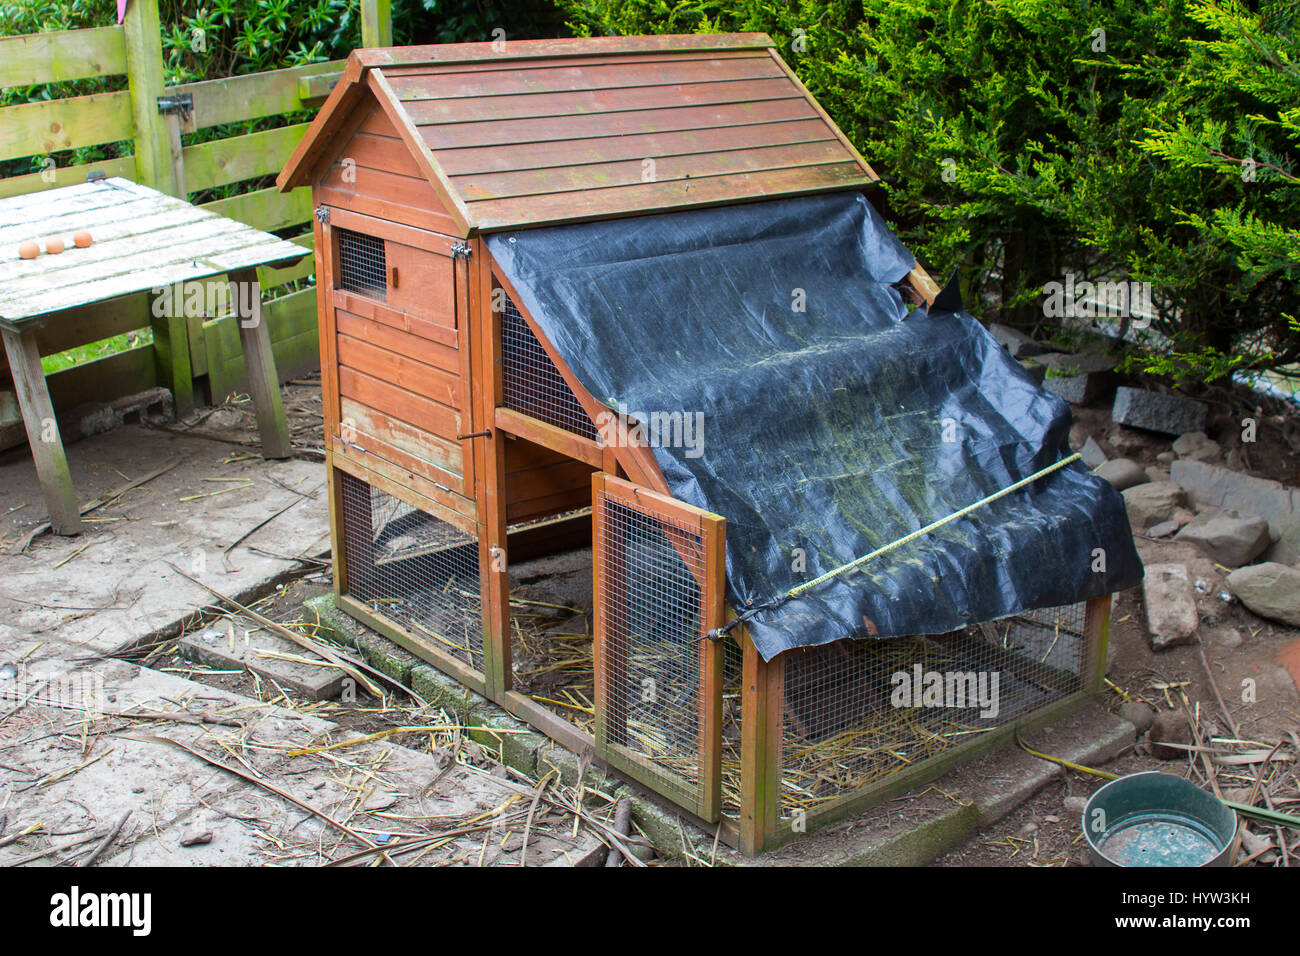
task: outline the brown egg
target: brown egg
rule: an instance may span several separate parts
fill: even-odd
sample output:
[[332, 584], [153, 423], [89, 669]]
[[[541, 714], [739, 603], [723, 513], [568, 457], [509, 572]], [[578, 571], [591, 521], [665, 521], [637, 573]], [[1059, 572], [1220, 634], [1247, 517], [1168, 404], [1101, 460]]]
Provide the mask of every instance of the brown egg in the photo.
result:
[[50, 254], [58, 254], [64, 251], [65, 247], [64, 241], [59, 238], [52, 238], [47, 240], [46, 245], [46, 252]]
[[19, 249], [20, 258], [25, 259], [35, 259], [40, 253], [40, 246], [34, 241], [29, 240], [20, 244]]
[[93, 239], [90, 233], [85, 231], [79, 231], [73, 237], [75, 245], [79, 248], [89, 247], [92, 243]]

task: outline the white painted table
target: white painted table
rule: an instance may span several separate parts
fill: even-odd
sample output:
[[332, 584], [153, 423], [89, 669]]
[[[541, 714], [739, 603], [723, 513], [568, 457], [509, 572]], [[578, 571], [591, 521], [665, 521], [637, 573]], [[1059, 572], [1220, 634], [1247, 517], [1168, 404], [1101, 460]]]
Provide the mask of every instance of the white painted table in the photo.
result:
[[[37, 348], [36, 331], [48, 321], [59, 321], [53, 313], [140, 292], [157, 292], [179, 283], [229, 274], [234, 309], [250, 302], [252, 310], [237, 317], [265, 458], [285, 458], [290, 449], [269, 332], [261, 317], [260, 296], [239, 296], [240, 283], [256, 283], [258, 266], [285, 266], [309, 254], [297, 245], [125, 179], [111, 178], [0, 200], [0, 330], [42, 490], [48, 506], [52, 531], [73, 535], [82, 529], [80, 513]], [[37, 240], [43, 253], [33, 260], [19, 259], [18, 246], [26, 240]], [[47, 238], [61, 237], [69, 248], [57, 255], [44, 253]], [[71, 237], [80, 230], [92, 234], [93, 245], [75, 248]], [[184, 314], [176, 316], [175, 328], [184, 337]]]

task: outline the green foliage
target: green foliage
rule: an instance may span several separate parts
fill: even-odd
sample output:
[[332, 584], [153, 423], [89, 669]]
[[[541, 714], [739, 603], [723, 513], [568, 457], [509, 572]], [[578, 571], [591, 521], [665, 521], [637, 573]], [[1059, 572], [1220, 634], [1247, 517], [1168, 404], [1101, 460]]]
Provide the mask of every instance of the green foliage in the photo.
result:
[[[883, 177], [884, 205], [901, 236], [940, 280], [959, 268], [969, 309], [1027, 328], [1043, 323], [1042, 287], [1067, 273], [1153, 283], [1154, 329], [1169, 341], [1169, 359], [1151, 362], [1154, 372], [1177, 372], [1185, 380], [1293, 363], [1300, 359], [1300, 338], [1286, 320], [1297, 312], [1293, 255], [1300, 210], [1291, 174], [1298, 106], [1292, 2], [1261, 3], [1259, 15], [1191, 0], [954, 0], [806, 0], [778, 5], [759, 0], [560, 0], [575, 32], [597, 34], [761, 30], [770, 34], [800, 77]], [[1260, 172], [1256, 183], [1243, 183], [1239, 166], [1212, 154], [1214, 137], [1248, 137]]]

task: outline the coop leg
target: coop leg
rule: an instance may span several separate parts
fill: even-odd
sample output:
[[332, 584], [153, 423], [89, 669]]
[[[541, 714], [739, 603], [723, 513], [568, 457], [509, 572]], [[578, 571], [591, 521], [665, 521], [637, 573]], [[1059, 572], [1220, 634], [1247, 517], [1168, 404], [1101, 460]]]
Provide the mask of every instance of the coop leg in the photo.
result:
[[620, 546], [615, 529], [610, 526], [604, 473], [596, 473], [593, 477], [593, 510], [592, 531], [594, 627], [594, 662], [596, 718], [595, 736], [598, 746], [627, 743], [628, 695], [632, 692], [626, 678], [626, 645], [621, 636], [624, 632], [621, 612], [627, 589], [622, 564], [617, 558]]
[[776, 833], [780, 798], [780, 750], [782, 727], [783, 663], [779, 657], [770, 662], [764, 661], [746, 634], [742, 636], [743, 658], [741, 745], [741, 810], [739, 826], [740, 852], [750, 856], [758, 855], [770, 846]]
[[[264, 316], [256, 269], [242, 269], [230, 274], [231, 294], [259, 430], [264, 458], [281, 459], [289, 457], [291, 448], [268, 327]], [[248, 301], [247, 315], [242, 303]], [[241, 298], [241, 288], [247, 293]]]
[[1085, 610], [1084, 630], [1086, 638], [1086, 646], [1094, 651], [1093, 666], [1095, 670], [1091, 681], [1094, 692], [1104, 691], [1106, 674], [1106, 663], [1108, 650], [1110, 615], [1112, 596], [1108, 594], [1101, 597], [1092, 599], [1086, 603]]

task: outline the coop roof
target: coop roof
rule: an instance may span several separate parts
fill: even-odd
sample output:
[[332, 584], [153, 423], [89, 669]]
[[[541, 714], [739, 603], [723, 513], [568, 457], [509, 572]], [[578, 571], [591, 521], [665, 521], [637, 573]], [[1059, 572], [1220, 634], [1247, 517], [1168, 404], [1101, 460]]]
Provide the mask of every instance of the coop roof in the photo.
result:
[[310, 184], [319, 162], [332, 156], [358, 102], [376, 98], [465, 235], [522, 227], [640, 214], [860, 187], [875, 181], [875, 174], [788, 68], [765, 33], [509, 41], [353, 51], [342, 77], [278, 179], [281, 190]]
[[[1033, 475], [1068, 454], [1069, 407], [1034, 381], [976, 320], [943, 295], [928, 310], [908, 308], [894, 287], [915, 260], [857, 191], [517, 231], [487, 237], [489, 249], [541, 331], [590, 395], [645, 425], [656, 461], [673, 496], [725, 517], [727, 584], [731, 606], [748, 616], [749, 634], [765, 658], [790, 648], [855, 638], [944, 633], [1030, 609], [1071, 604], [1132, 586], [1142, 577], [1121, 495], [1077, 461], [915, 540], [908, 535]], [[783, 602], [791, 589], [895, 542], [900, 546], [856, 570]], [[681, 425], [655, 432], [655, 420]]]

